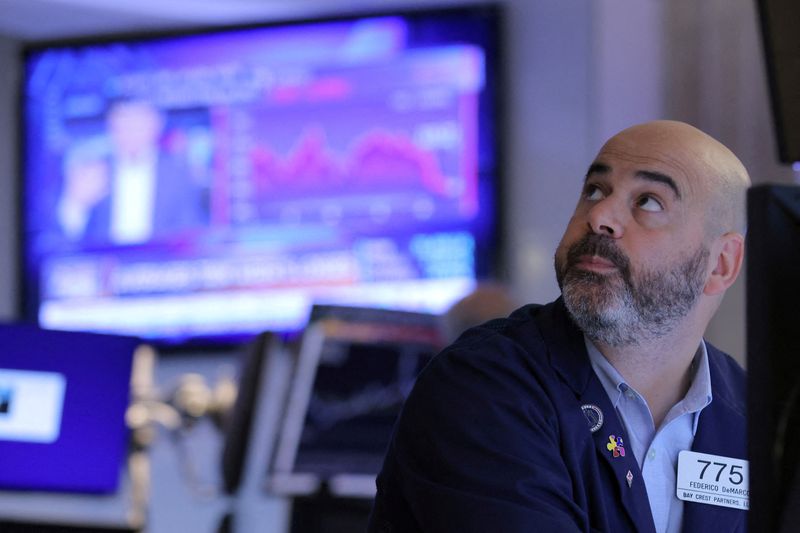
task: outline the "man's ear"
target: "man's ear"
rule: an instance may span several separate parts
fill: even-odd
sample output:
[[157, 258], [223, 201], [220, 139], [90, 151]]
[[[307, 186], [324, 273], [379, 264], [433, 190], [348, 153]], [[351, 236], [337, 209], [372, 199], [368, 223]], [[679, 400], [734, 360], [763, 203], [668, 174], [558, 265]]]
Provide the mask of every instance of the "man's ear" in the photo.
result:
[[704, 288], [704, 294], [711, 296], [721, 294], [734, 283], [740, 273], [744, 257], [744, 236], [738, 233], [730, 232], [721, 236], [711, 247], [711, 260], [716, 262]]

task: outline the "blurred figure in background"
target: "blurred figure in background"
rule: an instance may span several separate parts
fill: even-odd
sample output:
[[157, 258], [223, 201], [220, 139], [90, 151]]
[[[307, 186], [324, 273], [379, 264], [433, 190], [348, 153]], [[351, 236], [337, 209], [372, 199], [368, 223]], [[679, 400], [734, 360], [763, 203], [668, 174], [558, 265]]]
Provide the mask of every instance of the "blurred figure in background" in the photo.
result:
[[495, 318], [504, 318], [522, 304], [512, 297], [509, 288], [501, 283], [492, 281], [480, 282], [473, 291], [452, 305], [442, 317], [444, 336], [447, 343], [453, 342], [467, 329], [481, 324]]
[[107, 141], [100, 137], [77, 143], [67, 154], [64, 166], [64, 185], [57, 209], [58, 219], [64, 234], [72, 241], [88, 240], [118, 244], [138, 244], [146, 242], [159, 233], [172, 232], [202, 224], [208, 219], [202, 189], [192, 181], [192, 173], [185, 156], [164, 151], [160, 143], [165, 124], [164, 114], [151, 103], [144, 100], [117, 100], [110, 104], [106, 117]]

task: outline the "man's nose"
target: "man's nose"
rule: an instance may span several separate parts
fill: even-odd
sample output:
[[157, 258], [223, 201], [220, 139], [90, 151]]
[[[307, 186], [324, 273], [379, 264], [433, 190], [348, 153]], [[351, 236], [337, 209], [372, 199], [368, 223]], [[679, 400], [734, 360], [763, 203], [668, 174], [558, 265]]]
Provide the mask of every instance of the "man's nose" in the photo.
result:
[[622, 220], [622, 208], [617, 201], [611, 197], [607, 197], [595, 203], [588, 212], [588, 225], [593, 233], [614, 238], [618, 238], [622, 237], [624, 230], [624, 224]]

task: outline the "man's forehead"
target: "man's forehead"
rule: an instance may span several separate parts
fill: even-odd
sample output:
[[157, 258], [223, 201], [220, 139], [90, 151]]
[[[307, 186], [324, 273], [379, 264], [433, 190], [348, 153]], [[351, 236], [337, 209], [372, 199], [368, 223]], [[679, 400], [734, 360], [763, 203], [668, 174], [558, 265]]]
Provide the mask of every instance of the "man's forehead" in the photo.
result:
[[598, 158], [614, 158], [620, 161], [626, 161], [665, 170], [672, 169], [671, 173], [682, 175], [689, 181], [701, 180], [709, 175], [718, 174], [730, 165], [732, 160], [739, 160], [723, 145], [703, 132], [687, 124], [673, 121], [654, 121], [629, 128], [610, 138], [600, 150]]
[[653, 160], [657, 161], [664, 160], [668, 161], [675, 160], [691, 160], [699, 157], [698, 146], [685, 136], [671, 135], [667, 132], [631, 129], [622, 132], [609, 139], [603, 146], [598, 155], [606, 154], [610, 156], [624, 157], [633, 160]]
[[667, 176], [673, 181], [671, 186], [680, 196], [682, 191], [691, 190], [700, 182], [704, 181], [711, 171], [702, 150], [698, 151], [690, 144], [668, 135], [637, 135], [626, 130], [608, 141], [601, 149], [593, 163], [614, 171], [624, 172], [635, 175], [653, 174]]

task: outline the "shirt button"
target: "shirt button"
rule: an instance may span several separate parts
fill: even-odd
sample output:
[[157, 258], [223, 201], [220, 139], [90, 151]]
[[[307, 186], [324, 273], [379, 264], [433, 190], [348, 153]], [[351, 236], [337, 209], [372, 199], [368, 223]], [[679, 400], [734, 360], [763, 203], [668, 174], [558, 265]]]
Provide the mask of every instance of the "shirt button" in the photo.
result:
[[634, 391], [630, 389], [629, 388], [626, 392], [626, 396], [630, 399], [635, 399], [636, 395]]
[[648, 458], [651, 460], [655, 459], [656, 455], [656, 451], [655, 449], [651, 449], [648, 454]]

